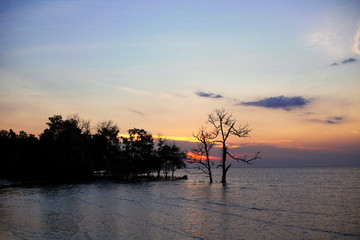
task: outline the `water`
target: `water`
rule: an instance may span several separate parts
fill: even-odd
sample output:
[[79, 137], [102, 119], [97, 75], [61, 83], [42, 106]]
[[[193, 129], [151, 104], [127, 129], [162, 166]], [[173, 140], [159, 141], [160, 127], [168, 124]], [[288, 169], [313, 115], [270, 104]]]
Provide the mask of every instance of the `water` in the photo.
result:
[[[360, 239], [360, 166], [349, 168], [297, 168], [229, 169], [228, 184], [224, 186], [220, 183], [208, 184], [203, 176], [189, 174], [189, 180], [130, 183], [101, 182], [82, 184], [54, 185], [26, 187], [0, 187], [0, 239]], [[219, 172], [215, 172], [215, 181], [220, 179]]]

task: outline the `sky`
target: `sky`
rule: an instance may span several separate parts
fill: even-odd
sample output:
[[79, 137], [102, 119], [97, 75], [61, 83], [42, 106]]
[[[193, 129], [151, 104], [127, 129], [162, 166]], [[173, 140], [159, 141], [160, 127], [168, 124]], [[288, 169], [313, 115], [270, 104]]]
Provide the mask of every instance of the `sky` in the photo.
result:
[[[94, 129], [99, 121], [108, 120], [115, 121], [124, 135], [131, 128], [142, 128], [152, 133], [176, 140], [185, 148], [192, 146], [187, 140], [202, 126], [210, 127], [206, 117], [217, 108], [224, 108], [234, 116], [241, 125], [248, 124], [252, 129], [250, 138], [229, 140], [233, 153], [243, 154], [260, 151], [262, 159], [254, 165], [261, 166], [287, 166], [360, 165], [360, 0], [250, 1], [163, 1], [79, 0], [25, 1], [1, 0], [0, 7], [0, 129], [24, 130], [29, 133], [40, 134], [46, 127], [48, 117], [59, 114], [65, 117], [75, 113], [85, 120], [90, 120]], [[214, 155], [219, 154], [215, 147]]]

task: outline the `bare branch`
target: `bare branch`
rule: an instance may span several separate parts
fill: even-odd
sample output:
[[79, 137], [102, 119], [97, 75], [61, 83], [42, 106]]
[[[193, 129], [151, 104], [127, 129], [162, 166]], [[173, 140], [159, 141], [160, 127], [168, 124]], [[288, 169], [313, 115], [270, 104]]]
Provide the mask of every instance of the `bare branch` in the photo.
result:
[[231, 164], [229, 164], [225, 169], [225, 171], [226, 173], [231, 166]]
[[210, 151], [214, 145], [215, 143], [214, 139], [216, 138], [218, 134], [217, 131], [207, 131], [205, 127], [201, 127], [197, 133], [193, 133], [194, 138], [199, 142], [197, 147], [193, 149], [194, 157], [188, 162], [192, 163], [196, 163], [198, 164], [197, 168], [203, 172], [201, 173], [203, 173], [209, 176], [210, 182], [211, 183], [213, 182], [212, 177], [211, 168], [214, 164], [214, 162], [210, 160]]
[[256, 152], [254, 156], [252, 158], [248, 159], [247, 160], [247, 156], [246, 154], [242, 157], [236, 157], [231, 154], [228, 151], [227, 154], [228, 155], [233, 159], [237, 161], [241, 161], [246, 163], [248, 164], [252, 164], [251, 162], [257, 159], [261, 159], [259, 155], [260, 155], [260, 152]]
[[221, 143], [222, 147], [222, 159], [221, 163], [216, 167], [222, 167], [222, 172], [223, 174], [221, 183], [226, 183], [226, 174], [231, 165], [226, 165], [227, 157], [228, 156], [233, 159], [238, 161], [242, 161], [249, 164], [252, 161], [260, 158], [258, 152], [253, 158], [247, 158], [246, 154], [244, 157], [240, 158], [234, 156], [229, 153], [227, 141], [230, 136], [234, 136], [239, 138], [243, 138], [248, 137], [251, 130], [247, 124], [243, 126], [237, 126], [237, 120], [233, 117], [232, 113], [227, 112], [224, 108], [219, 109], [215, 109], [212, 113], [208, 115], [208, 122], [212, 125], [214, 129], [213, 131], [216, 132], [217, 139], [213, 139], [211, 143]]
[[215, 143], [213, 140], [217, 137], [217, 133], [214, 131], [207, 131], [205, 127], [203, 127], [199, 129], [199, 130], [195, 135], [193, 132], [193, 137], [202, 144], [199, 145], [204, 147], [202, 148], [206, 148], [209, 150], [212, 148]]
[[246, 125], [241, 127], [240, 125], [236, 130], [235, 128], [231, 129], [231, 134], [236, 136], [240, 138], [242, 138], [249, 137], [249, 133], [250, 133], [252, 129], [249, 128], [248, 125], [247, 123]]

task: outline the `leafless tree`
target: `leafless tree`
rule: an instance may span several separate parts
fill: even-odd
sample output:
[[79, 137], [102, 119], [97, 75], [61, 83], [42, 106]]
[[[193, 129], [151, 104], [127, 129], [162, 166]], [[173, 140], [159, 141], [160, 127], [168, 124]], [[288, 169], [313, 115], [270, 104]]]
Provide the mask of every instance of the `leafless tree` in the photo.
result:
[[213, 182], [211, 167], [215, 164], [213, 163], [215, 162], [210, 160], [210, 152], [211, 148], [215, 145], [214, 139], [217, 137], [216, 132], [212, 132], [205, 130], [207, 129], [203, 127], [199, 129], [199, 131], [195, 134], [193, 134], [194, 138], [199, 142], [197, 147], [193, 149], [193, 156], [187, 161], [191, 163], [196, 163], [199, 170], [200, 170], [209, 177], [210, 183], [214, 183]]
[[226, 176], [227, 172], [231, 165], [231, 164], [227, 165], [226, 163], [228, 155], [232, 159], [244, 162], [248, 164], [255, 160], [260, 158], [260, 152], [255, 153], [255, 155], [249, 158], [245, 155], [241, 157], [237, 157], [230, 153], [227, 143], [228, 138], [231, 136], [242, 138], [248, 137], [251, 130], [247, 124], [243, 126], [236, 126], [237, 120], [233, 118], [232, 114], [228, 112], [223, 108], [221, 109], [215, 109], [214, 112], [208, 115], [208, 121], [214, 128], [217, 138], [216, 142], [220, 143], [222, 146], [222, 162], [217, 166], [222, 168], [222, 178], [221, 183], [226, 183]]

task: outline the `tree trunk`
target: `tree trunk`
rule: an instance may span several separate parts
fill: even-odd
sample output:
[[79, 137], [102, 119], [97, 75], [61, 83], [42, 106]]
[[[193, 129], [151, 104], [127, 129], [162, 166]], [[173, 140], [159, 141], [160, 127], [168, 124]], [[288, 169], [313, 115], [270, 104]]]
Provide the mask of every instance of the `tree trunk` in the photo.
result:
[[223, 173], [221, 183], [226, 183], [226, 172], [224, 168], [223, 169]]
[[223, 150], [222, 155], [223, 153], [222, 160], [222, 178], [221, 183], [226, 183], [226, 175], [227, 171], [226, 164], [226, 155], [227, 151], [225, 143], [223, 143]]
[[204, 143], [205, 147], [206, 161], [207, 166], [206, 164], [206, 170], [207, 168], [210, 183], [213, 183], [211, 168], [211, 165], [209, 156], [208, 147], [206, 143], [206, 142]]

